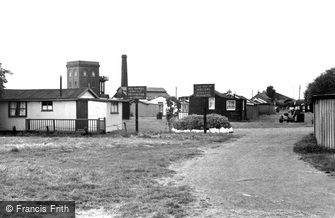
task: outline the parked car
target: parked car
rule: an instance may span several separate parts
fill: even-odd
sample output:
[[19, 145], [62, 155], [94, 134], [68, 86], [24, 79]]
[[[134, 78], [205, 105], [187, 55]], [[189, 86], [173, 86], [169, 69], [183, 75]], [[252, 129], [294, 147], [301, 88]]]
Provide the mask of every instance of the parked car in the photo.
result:
[[304, 113], [299, 110], [295, 110], [293, 109], [291, 110], [290, 110], [286, 113], [282, 114], [279, 119], [279, 122], [282, 123], [285, 121], [288, 122], [304, 122]]

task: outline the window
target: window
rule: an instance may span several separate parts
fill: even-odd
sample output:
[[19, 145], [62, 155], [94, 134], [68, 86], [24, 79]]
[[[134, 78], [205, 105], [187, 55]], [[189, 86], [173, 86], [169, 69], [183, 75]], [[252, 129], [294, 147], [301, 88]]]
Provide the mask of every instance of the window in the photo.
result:
[[51, 101], [42, 101], [42, 111], [53, 111], [53, 102]]
[[75, 81], [74, 84], [74, 88], [77, 88], [77, 81]]
[[71, 88], [72, 84], [70, 80], [69, 84], [69, 88]]
[[111, 114], [118, 114], [119, 112], [118, 102], [112, 102], [111, 105]]
[[215, 98], [213, 97], [209, 98], [208, 99], [208, 103], [209, 105], [208, 104], [209, 110], [215, 110]]
[[86, 77], [87, 76], [87, 72], [85, 70], [83, 73], [83, 77]]
[[92, 71], [92, 77], [95, 77], [95, 73], [96, 72]]
[[72, 72], [73, 71], [69, 70], [69, 75], [68, 73], [69, 77], [72, 77]]
[[9, 102], [9, 117], [26, 117], [27, 115], [27, 103], [25, 102]]
[[163, 112], [163, 102], [158, 102], [159, 110], [159, 112]]
[[227, 100], [226, 103], [226, 109], [227, 111], [231, 111], [236, 110], [236, 101], [234, 100]]
[[75, 71], [74, 74], [75, 77], [77, 77], [77, 71]]

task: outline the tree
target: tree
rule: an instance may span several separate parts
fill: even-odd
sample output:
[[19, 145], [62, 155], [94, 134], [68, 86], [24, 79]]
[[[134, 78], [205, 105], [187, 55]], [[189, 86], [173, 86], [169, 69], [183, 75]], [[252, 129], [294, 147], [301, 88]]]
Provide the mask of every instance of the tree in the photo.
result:
[[2, 65], [0, 62], [0, 95], [5, 88], [4, 84], [7, 83], [6, 74], [13, 74], [10, 71], [3, 68], [2, 69]]
[[274, 86], [272, 86], [271, 85], [267, 87], [266, 91], [266, 95], [271, 98], [272, 101], [276, 100], [275, 99], [276, 90], [272, 87]]
[[314, 79], [314, 81], [308, 84], [307, 88], [304, 93], [304, 97], [305, 99], [306, 105], [310, 105], [312, 103], [312, 99], [313, 95], [324, 94], [331, 92], [335, 92], [335, 68], [331, 68]]
[[173, 97], [169, 97], [166, 99], [167, 105], [166, 117], [169, 129], [170, 134], [171, 133], [172, 125], [172, 121], [174, 117], [178, 116], [178, 111], [180, 110], [181, 104], [176, 97], [172, 96]]

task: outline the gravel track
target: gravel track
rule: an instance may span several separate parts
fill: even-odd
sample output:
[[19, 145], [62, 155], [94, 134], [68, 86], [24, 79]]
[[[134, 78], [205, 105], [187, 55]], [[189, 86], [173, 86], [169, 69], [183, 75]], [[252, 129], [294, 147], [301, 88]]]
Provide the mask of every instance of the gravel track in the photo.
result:
[[173, 166], [178, 173], [176, 177], [179, 183], [189, 185], [195, 189], [195, 193], [198, 197], [198, 201], [188, 209], [192, 217], [335, 217], [335, 178], [317, 170], [308, 164], [299, 159], [298, 155], [293, 152], [294, 143], [314, 130], [309, 127], [300, 127], [298, 128], [269, 128], [247, 129], [235, 129], [235, 133], [243, 137], [228, 143], [223, 143], [220, 148], [206, 150], [204, 156], [184, 162], [181, 166]]

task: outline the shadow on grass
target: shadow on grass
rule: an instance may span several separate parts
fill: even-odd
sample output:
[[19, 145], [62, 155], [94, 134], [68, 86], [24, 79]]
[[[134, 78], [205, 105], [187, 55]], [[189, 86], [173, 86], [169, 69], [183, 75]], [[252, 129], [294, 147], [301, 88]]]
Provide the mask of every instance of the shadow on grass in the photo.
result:
[[316, 168], [327, 173], [335, 173], [335, 149], [329, 149], [325, 147], [317, 145], [317, 142], [313, 134], [311, 134], [306, 136], [296, 143], [293, 150], [301, 155], [301, 159], [311, 164]]

